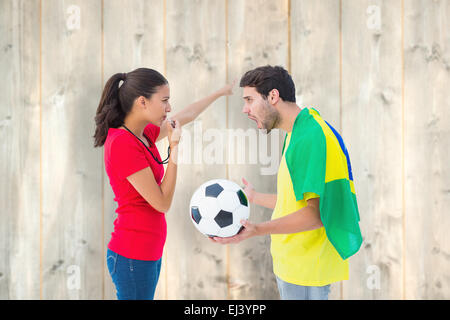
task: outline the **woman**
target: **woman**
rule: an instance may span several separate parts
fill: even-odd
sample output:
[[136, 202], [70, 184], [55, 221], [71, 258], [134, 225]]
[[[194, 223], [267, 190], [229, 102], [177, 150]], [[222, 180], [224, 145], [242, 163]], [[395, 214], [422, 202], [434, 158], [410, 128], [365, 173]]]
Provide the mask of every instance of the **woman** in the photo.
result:
[[[166, 238], [166, 225], [165, 214], [169, 209], [172, 202], [176, 182], [177, 170], [176, 160], [181, 132], [181, 126], [192, 121], [214, 101], [221, 96], [231, 94], [234, 83], [226, 86], [201, 100], [188, 106], [169, 119], [166, 114], [172, 110], [169, 102], [170, 92], [168, 81], [157, 71], [146, 68], [140, 68], [128, 73], [117, 73], [108, 80], [103, 91], [96, 115], [95, 147], [104, 146], [104, 154], [105, 168], [118, 205], [116, 210], [117, 214], [107, 252], [107, 265], [117, 292], [117, 299], [153, 299], [161, 267], [161, 259]], [[168, 158], [163, 161], [154, 143], [167, 136], [169, 140]], [[167, 164], [165, 175], [163, 164]]]

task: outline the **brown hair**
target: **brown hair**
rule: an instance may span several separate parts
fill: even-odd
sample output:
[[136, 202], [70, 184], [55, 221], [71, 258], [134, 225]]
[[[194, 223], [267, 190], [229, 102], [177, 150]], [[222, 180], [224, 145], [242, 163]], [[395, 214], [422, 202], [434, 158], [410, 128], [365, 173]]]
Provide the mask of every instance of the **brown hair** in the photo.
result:
[[278, 89], [281, 100], [288, 102], [296, 102], [295, 93], [295, 86], [291, 76], [289, 74], [282, 66], [272, 66], [268, 65], [266, 66], [262, 66], [246, 72], [242, 77], [240, 81], [240, 87], [255, 87], [256, 91], [261, 94], [264, 99], [266, 99], [270, 91], [274, 89]]
[[[94, 147], [100, 147], [104, 145], [108, 132], [109, 128], [115, 128], [119, 127], [123, 124], [125, 117], [130, 111], [136, 98], [143, 96], [150, 100], [153, 93], [157, 92], [157, 87], [168, 83], [164, 76], [155, 70], [146, 68], [139, 68], [128, 73], [117, 73], [110, 77], [106, 83], [97, 109], [95, 119], [96, 127], [94, 136]], [[122, 85], [118, 86], [122, 80]]]

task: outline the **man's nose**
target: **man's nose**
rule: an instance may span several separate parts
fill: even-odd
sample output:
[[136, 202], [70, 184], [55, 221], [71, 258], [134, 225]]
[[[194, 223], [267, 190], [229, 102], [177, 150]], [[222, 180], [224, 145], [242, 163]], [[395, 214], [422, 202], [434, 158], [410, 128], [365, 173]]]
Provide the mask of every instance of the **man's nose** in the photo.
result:
[[249, 112], [250, 111], [248, 107], [244, 104], [242, 111], [244, 113], [248, 114]]

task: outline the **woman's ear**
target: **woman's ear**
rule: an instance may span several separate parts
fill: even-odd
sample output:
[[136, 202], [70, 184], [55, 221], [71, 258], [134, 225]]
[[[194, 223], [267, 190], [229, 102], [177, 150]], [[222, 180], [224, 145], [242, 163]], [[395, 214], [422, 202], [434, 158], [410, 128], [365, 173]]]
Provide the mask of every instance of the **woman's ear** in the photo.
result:
[[136, 98], [136, 103], [140, 108], [144, 108], [144, 109], [146, 108], [148, 104], [147, 105], [146, 100], [144, 96], [138, 96], [140, 97]]

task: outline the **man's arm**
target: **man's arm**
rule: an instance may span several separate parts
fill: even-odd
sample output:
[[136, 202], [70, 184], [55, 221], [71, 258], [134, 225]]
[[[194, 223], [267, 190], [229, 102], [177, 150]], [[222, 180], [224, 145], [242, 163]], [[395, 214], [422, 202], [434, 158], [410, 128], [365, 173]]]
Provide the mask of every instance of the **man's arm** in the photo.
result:
[[308, 205], [305, 207], [293, 213], [277, 219], [260, 223], [255, 225], [256, 231], [256, 235], [279, 234], [286, 234], [302, 232], [317, 229], [323, 226], [320, 216], [319, 203], [319, 198], [316, 198], [307, 200]]
[[320, 217], [319, 202], [319, 198], [314, 198], [307, 201], [308, 205], [301, 209], [286, 216], [257, 224], [253, 224], [247, 221], [241, 221], [244, 227], [243, 231], [232, 237], [224, 238], [216, 237], [212, 238], [212, 241], [224, 244], [233, 243], [237, 243], [254, 236], [273, 234], [286, 234], [302, 232], [317, 229], [323, 226]]

